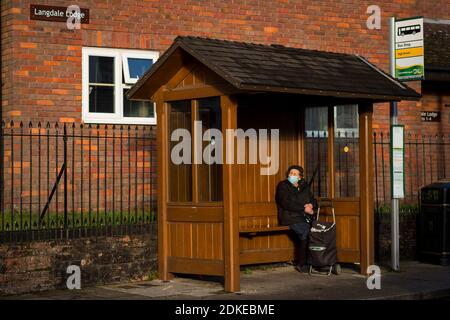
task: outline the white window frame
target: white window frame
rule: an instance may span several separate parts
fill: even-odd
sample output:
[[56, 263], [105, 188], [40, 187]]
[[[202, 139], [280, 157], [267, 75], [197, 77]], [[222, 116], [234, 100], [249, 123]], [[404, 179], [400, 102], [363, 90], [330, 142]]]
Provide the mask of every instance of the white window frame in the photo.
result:
[[[131, 88], [134, 82], [128, 82], [125, 73], [125, 64], [129, 76], [127, 61], [128, 57], [152, 59], [154, 64], [159, 56], [159, 52], [151, 51], [135, 50], [108, 48], [89, 47], [82, 47], [82, 120], [86, 123], [124, 124], [140, 124], [155, 125], [157, 121], [156, 116], [155, 104], [153, 104], [154, 112], [154, 116], [146, 118], [142, 117], [124, 117], [123, 100], [123, 90]], [[89, 56], [93, 56], [114, 57], [114, 113], [97, 113], [89, 112]], [[122, 82], [122, 75], [124, 75], [126, 84]]]
[[145, 53], [139, 52], [133, 52], [127, 51], [122, 54], [123, 73], [124, 72], [125, 83], [130, 84], [135, 84], [138, 80], [140, 78], [132, 78], [129, 71], [129, 66], [128, 59], [130, 58], [145, 59], [149, 59], [153, 60], [153, 64], [157, 60], [159, 56], [159, 52], [149, 52]]

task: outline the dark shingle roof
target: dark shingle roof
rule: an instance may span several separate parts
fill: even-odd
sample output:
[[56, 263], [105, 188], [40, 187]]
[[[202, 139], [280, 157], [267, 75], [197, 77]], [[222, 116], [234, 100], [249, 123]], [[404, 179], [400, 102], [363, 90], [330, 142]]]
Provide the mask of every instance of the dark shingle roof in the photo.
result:
[[436, 23], [425, 23], [424, 29], [425, 37], [424, 41], [425, 53], [425, 70], [433, 70], [450, 71], [450, 24]]
[[130, 91], [129, 97], [133, 97], [135, 93], [174, 50], [180, 47], [238, 89], [247, 90], [282, 92], [294, 92], [306, 94], [313, 94], [337, 97], [360, 98], [379, 100], [389, 100], [416, 99], [421, 98], [419, 94], [405, 85], [392, 78], [360, 56], [286, 47], [278, 45], [264, 45], [195, 37], [177, 37], [174, 43], [166, 53]]

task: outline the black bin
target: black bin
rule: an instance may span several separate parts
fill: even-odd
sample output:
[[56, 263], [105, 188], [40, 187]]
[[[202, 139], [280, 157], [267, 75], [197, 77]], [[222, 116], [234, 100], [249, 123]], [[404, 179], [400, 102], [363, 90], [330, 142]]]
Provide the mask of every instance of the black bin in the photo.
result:
[[420, 193], [420, 212], [418, 218], [418, 257], [420, 261], [426, 262], [437, 263], [443, 265], [449, 265], [450, 245], [450, 180], [441, 180], [421, 188]]

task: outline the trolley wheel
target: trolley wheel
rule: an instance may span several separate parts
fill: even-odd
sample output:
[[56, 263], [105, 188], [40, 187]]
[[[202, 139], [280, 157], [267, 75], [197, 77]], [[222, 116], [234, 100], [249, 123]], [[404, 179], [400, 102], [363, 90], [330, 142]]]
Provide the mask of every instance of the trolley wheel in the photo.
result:
[[340, 275], [341, 273], [341, 265], [339, 263], [335, 263], [337, 264], [334, 264], [332, 269], [332, 273], [336, 275]]

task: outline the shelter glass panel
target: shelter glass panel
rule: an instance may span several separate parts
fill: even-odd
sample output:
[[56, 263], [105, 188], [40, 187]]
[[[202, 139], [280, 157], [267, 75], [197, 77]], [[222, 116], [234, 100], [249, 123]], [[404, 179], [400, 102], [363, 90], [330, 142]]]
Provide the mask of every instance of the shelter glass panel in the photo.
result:
[[[191, 138], [192, 134], [192, 125], [191, 100], [174, 101], [170, 105], [169, 131], [168, 136], [170, 141], [169, 146], [169, 197], [170, 201], [179, 202], [188, 202], [192, 201], [192, 154], [191, 150], [192, 146]], [[179, 148], [183, 142], [186, 148]], [[181, 133], [186, 136], [181, 137]]]

